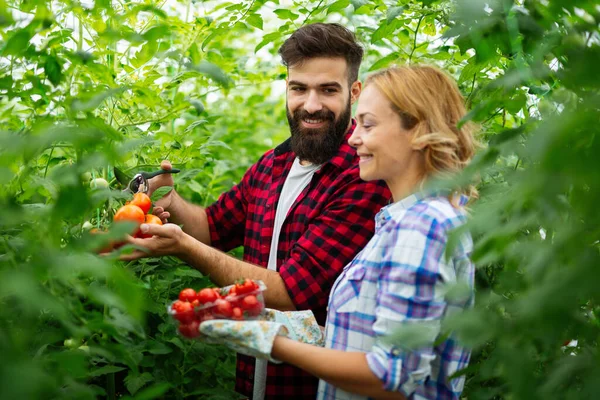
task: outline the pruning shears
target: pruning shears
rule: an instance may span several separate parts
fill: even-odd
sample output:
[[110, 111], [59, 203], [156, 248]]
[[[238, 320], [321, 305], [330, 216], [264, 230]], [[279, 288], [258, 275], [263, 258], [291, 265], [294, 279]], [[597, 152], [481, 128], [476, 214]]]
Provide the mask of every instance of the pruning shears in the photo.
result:
[[137, 173], [132, 177], [122, 171], [118, 168], [114, 166], [113, 170], [116, 180], [125, 187], [124, 191], [130, 191], [134, 194], [140, 192], [147, 193], [149, 188], [148, 180], [154, 177], [162, 174], [173, 173], [178, 173], [181, 171], [178, 169], [164, 170], [160, 170], [152, 172], [148, 172], [142, 171]]

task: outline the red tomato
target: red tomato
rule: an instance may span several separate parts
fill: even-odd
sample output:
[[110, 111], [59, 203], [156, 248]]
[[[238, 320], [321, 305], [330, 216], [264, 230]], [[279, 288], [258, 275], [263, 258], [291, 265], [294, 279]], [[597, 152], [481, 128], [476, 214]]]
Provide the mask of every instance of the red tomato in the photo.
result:
[[262, 304], [255, 295], [248, 295], [242, 299], [241, 304], [241, 308], [250, 316], [255, 316], [259, 315], [263, 308]]
[[174, 304], [172, 308], [175, 313], [174, 318], [183, 324], [189, 323], [195, 320], [194, 308], [191, 303], [187, 302], [180, 302], [175, 304]]
[[194, 289], [188, 288], [182, 290], [179, 294], [179, 300], [184, 301], [191, 302], [195, 300], [197, 295]]
[[199, 336], [200, 334], [199, 328], [200, 322], [195, 320], [185, 324], [180, 324], [178, 328], [179, 332], [184, 336], [188, 338], [194, 338]]
[[129, 204], [135, 205], [137, 206], [146, 214], [151, 210], [152, 204], [150, 197], [147, 194], [140, 192], [136, 193], [135, 192], [133, 199]]
[[224, 299], [232, 305], [232, 307], [240, 307], [240, 305], [241, 299], [238, 298], [239, 296], [228, 294]]
[[125, 205], [120, 208], [113, 217], [113, 221], [117, 222], [124, 221], [136, 222], [136, 227], [132, 234], [135, 235], [139, 229], [139, 225], [145, 221], [145, 216], [143, 211], [137, 206], [131, 204]]
[[214, 290], [210, 288], [206, 288], [201, 290], [197, 293], [197, 298], [201, 304], [210, 303], [211, 303], [215, 301], [219, 298]]
[[121, 207], [115, 214], [113, 218], [114, 222], [121, 221], [130, 221], [137, 222], [139, 225], [145, 221], [145, 215], [143, 211], [137, 206], [130, 204]]
[[234, 307], [232, 310], [232, 316], [231, 318], [235, 320], [243, 320], [244, 318], [242, 309], [238, 307]]
[[212, 289], [215, 293], [217, 296], [217, 298], [221, 298], [223, 297], [222, 294], [222, 289], [220, 288], [212, 288]]
[[[150, 224], [163, 225], [163, 224], [160, 218], [152, 214], [146, 214], [145, 217], [145, 222], [146, 224]], [[153, 236], [150, 234], [146, 234], [139, 232], [138, 236], [142, 238], [150, 238]]]
[[257, 284], [253, 281], [252, 280], [247, 278], [242, 281], [236, 282], [235, 286], [231, 289], [234, 289], [236, 294], [241, 295], [239, 294], [244, 294], [252, 292], [259, 288], [258, 284]]
[[230, 318], [232, 315], [232, 310], [233, 308], [231, 304], [227, 300], [221, 299], [217, 299], [215, 302], [214, 314], [225, 318]]

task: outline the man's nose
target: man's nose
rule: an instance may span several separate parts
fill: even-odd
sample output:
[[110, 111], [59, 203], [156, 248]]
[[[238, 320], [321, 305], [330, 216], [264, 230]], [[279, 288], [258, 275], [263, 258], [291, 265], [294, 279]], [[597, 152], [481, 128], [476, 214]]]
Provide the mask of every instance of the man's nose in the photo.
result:
[[306, 111], [311, 114], [319, 111], [322, 109], [322, 105], [320, 99], [318, 95], [315, 91], [309, 91], [304, 106], [305, 111]]

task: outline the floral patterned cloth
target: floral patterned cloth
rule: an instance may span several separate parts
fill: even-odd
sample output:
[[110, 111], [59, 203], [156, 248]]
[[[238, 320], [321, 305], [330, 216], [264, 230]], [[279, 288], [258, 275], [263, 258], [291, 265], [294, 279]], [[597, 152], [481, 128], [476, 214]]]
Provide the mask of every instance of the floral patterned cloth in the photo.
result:
[[277, 335], [285, 336], [291, 339], [323, 347], [324, 339], [321, 329], [316, 322], [314, 315], [310, 310], [282, 312], [266, 308], [264, 315], [265, 320], [245, 321], [221, 320], [211, 320], [203, 322], [200, 326], [200, 331], [210, 342], [223, 344], [240, 353], [258, 358], [263, 358], [275, 363], [281, 363], [270, 356], [274, 340]]

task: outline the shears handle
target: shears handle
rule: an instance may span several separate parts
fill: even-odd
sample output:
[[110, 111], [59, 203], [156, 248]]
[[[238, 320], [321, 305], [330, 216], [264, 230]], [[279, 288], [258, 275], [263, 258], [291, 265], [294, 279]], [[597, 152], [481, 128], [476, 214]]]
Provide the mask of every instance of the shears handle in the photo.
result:
[[154, 177], [162, 174], [173, 173], [178, 173], [181, 171], [178, 169], [172, 168], [174, 169], [168, 170], [162, 170], [162, 169], [157, 171], [144, 174], [144, 178], [146, 179], [150, 179]]

